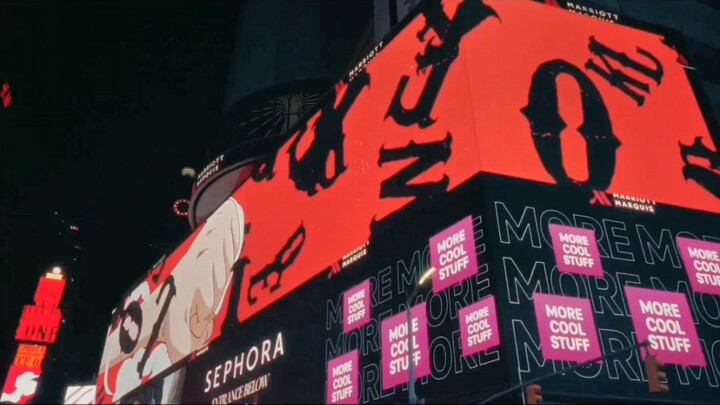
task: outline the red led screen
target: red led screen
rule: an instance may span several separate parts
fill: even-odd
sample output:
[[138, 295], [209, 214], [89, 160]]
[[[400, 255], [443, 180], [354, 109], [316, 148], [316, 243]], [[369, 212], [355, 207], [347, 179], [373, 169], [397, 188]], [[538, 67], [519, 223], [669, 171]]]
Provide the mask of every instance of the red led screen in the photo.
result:
[[528, 1], [424, 1], [422, 11], [352, 80], [336, 87], [336, 94], [280, 150], [273, 161], [258, 171], [157, 269], [124, 300], [109, 330], [98, 381], [98, 401], [112, 402], [221, 335], [222, 329], [246, 320], [330, 267], [345, 255], [367, 242], [382, 219], [414, 203], [452, 190], [481, 171], [576, 188], [587, 193], [588, 202], [600, 192], [630, 196], [693, 209], [720, 213], [720, 161], [683, 66], [677, 63], [677, 53], [657, 35], [579, 15]]

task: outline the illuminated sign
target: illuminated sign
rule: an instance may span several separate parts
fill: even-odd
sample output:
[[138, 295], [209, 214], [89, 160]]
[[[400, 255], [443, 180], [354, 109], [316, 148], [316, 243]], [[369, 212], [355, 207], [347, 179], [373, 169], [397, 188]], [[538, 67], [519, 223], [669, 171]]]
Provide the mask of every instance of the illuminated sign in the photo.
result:
[[47, 273], [45, 276], [40, 278], [34, 297], [34, 301], [36, 305], [46, 308], [57, 308], [61, 302], [66, 284], [66, 282], [61, 274]]
[[[17, 341], [47, 343], [55, 343], [62, 319], [62, 312], [58, 308], [62, 298], [66, 282], [62, 271], [58, 266], [40, 278], [34, 297], [35, 305], [25, 305], [15, 336]], [[1, 401], [5, 402], [22, 404], [27, 403], [34, 397], [42, 370], [42, 365], [47, 353], [48, 346], [42, 345], [19, 343], [15, 358], [6, 378]]]
[[62, 312], [58, 309], [47, 308], [35, 305], [25, 305], [23, 311], [16, 333], [16, 340], [49, 343], [56, 342], [58, 330], [62, 319]]
[[586, 208], [596, 195], [623, 195], [657, 203], [658, 211], [665, 205], [716, 213], [720, 212], [719, 175], [712, 157], [717, 151], [688, 77], [675, 52], [659, 35], [597, 20], [527, 1], [452, 1], [426, 1], [419, 15], [391, 40], [349, 81], [337, 85], [315, 114], [282, 146], [265, 170], [256, 172], [224, 203], [122, 301], [108, 330], [98, 378], [98, 401], [113, 402], [171, 366], [177, 364], [222, 335], [225, 322], [243, 323], [326, 271], [344, 255], [369, 241], [393, 219], [458, 190], [472, 178], [494, 174], [555, 186], [581, 194]]
[[21, 341], [27, 341], [45, 343], [53, 343], [57, 340], [57, 335], [62, 319], [62, 312], [58, 307], [61, 301], [64, 291], [66, 283], [62, 271], [57, 268], [52, 271], [45, 274], [39, 281], [34, 297], [35, 305], [28, 305], [24, 306], [22, 315], [16, 333], [16, 340]]
[[64, 397], [64, 404], [95, 404], [96, 389], [96, 385], [70, 385], [72, 386], [67, 386]]
[[2, 99], [2, 101], [3, 107], [7, 109], [11, 104], [13, 99], [11, 89], [10, 83], [4, 83], [0, 91], [0, 99]]
[[45, 358], [47, 350], [47, 346], [28, 344], [18, 344], [18, 349], [13, 364], [14, 366], [23, 367], [40, 368]]

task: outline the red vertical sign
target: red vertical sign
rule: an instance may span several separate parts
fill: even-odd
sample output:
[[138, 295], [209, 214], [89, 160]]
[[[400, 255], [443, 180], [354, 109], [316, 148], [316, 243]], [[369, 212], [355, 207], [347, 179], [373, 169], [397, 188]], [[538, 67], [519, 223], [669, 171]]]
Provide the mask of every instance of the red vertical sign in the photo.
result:
[[[16, 340], [51, 344], [55, 342], [58, 330], [62, 320], [62, 313], [59, 307], [64, 291], [66, 283], [62, 272], [58, 267], [40, 278], [34, 297], [34, 305], [25, 305], [16, 334]], [[48, 346], [35, 344], [19, 343], [14, 361], [9, 370], [4, 384], [0, 402], [6, 403], [27, 404], [34, 398], [42, 371], [43, 362], [47, 353]]]

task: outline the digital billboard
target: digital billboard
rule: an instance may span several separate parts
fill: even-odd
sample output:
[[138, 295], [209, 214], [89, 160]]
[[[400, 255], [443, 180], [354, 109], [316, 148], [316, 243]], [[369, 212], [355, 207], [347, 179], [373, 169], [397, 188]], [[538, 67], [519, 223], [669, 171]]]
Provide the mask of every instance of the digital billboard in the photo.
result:
[[62, 319], [62, 312], [59, 308], [66, 285], [64, 274], [60, 267], [55, 267], [50, 271], [46, 272], [39, 280], [34, 297], [34, 305], [25, 305], [15, 335], [18, 345], [14, 360], [6, 376], [0, 402], [24, 404], [29, 402], [35, 397], [37, 389], [43, 370], [43, 365], [49, 346], [56, 341]]
[[[720, 217], [668, 206], [653, 214], [589, 204], [584, 194], [572, 188], [479, 174], [453, 192], [391, 215], [370, 239], [366, 255], [335, 275], [330, 270], [302, 285], [272, 306], [225, 334], [187, 364], [183, 403], [345, 403], [407, 403], [408, 359], [416, 359], [416, 393], [428, 403], [476, 403], [508, 386], [627, 348], [646, 339], [664, 362], [671, 390], [663, 399], [694, 402], [712, 401], [717, 390], [720, 347], [720, 296], [691, 291], [675, 236], [711, 241], [720, 240]], [[626, 403], [650, 400], [641, 352], [635, 350], [542, 382], [546, 400], [597, 402], [608, 397]], [[437, 292], [427, 283], [412, 302], [412, 327], [406, 328], [407, 299], [421, 275], [431, 265], [432, 238], [470, 215], [475, 255], [480, 266], [477, 274]], [[552, 236], [558, 225], [579, 236], [577, 229], [593, 232], [603, 275], [562, 271]], [[635, 296], [628, 290], [636, 287], [651, 294], [653, 300]], [[498, 403], [519, 402], [518, 393], [498, 399]], [[363, 322], [359, 327], [345, 327], [361, 313]], [[415, 342], [410, 345], [407, 331], [413, 330]], [[422, 303], [425, 313], [417, 312]]]
[[7, 403], [25, 404], [30, 402], [34, 398], [42, 371], [43, 363], [47, 353], [47, 347], [43, 345], [27, 344], [19, 344], [16, 354], [5, 381], [0, 402]]
[[[423, 285], [411, 303], [411, 323], [407, 323], [407, 300], [422, 274], [431, 266], [429, 238], [467, 217], [471, 217], [471, 231], [467, 236], [477, 243], [475, 249], [468, 253], [483, 263], [486, 245], [477, 211], [482, 201], [472, 194], [478, 190], [466, 188], [449, 199], [441, 199], [438, 203], [457, 209], [444, 210], [433, 204], [422, 204], [428, 209], [413, 208], [390, 216], [387, 228], [373, 234], [366, 255], [337, 274], [328, 271], [297, 288], [266, 311], [262, 311], [226, 333], [187, 363], [182, 403], [228, 404], [233, 403], [407, 403], [407, 388], [412, 362], [418, 394], [429, 403], [461, 403], [480, 398], [491, 388], [508, 384], [511, 378], [505, 371], [505, 354], [494, 334], [499, 332], [491, 295], [495, 288], [486, 265], [481, 264], [478, 273], [436, 293], [429, 281]], [[417, 223], [417, 214], [432, 214], [427, 220]], [[358, 326], [353, 321], [359, 313], [363, 316]]]
[[[654, 399], [697, 403], [715, 401], [720, 375], [720, 295], [693, 291], [692, 280], [683, 268], [682, 245], [677, 240], [692, 239], [696, 246], [720, 241], [720, 219], [719, 215], [666, 206], [659, 207], [656, 213], [632, 211], [618, 207], [589, 204], [585, 196], [569, 187], [560, 187], [497, 176], [484, 176], [483, 181], [485, 196], [483, 221], [487, 239], [488, 261], [497, 290], [500, 324], [509, 372], [522, 382], [573, 365], [572, 356], [594, 357], [587, 354], [599, 346], [600, 354], [606, 355], [645, 341], [649, 342], [651, 352], [664, 363], [670, 392]], [[653, 399], [648, 392], [643, 350], [634, 350], [542, 382], [544, 399], [575, 402], [581, 399], [592, 402], [616, 401], [630, 403]], [[557, 226], [587, 230], [593, 234], [602, 264], [602, 275], [562, 271], [562, 258], [558, 259], [552, 229]], [[577, 301], [575, 305], [564, 305], [567, 310], [541, 308], [545, 311], [542, 317], [537, 313], [538, 296]], [[549, 340], [555, 337], [565, 337], [567, 331], [578, 343]], [[545, 315], [551, 315], [569, 326], [552, 325]], [[562, 357], [548, 351], [554, 349], [568, 352]], [[570, 323], [583, 324], [573, 328]]]
[[[720, 197], [716, 147], [685, 68], [677, 62], [677, 52], [660, 35], [598, 20], [529, 1], [433, 0], [419, 4], [417, 16], [386, 41], [366, 66], [341, 83], [295, 134], [195, 232], [121, 302], [108, 333], [98, 379], [98, 402], [114, 401], [234, 329], [247, 329], [250, 321], [311, 280], [331, 284], [373, 249], [371, 241], [398, 215], [438, 201], [479, 176], [499, 175], [569, 190], [584, 199], [583, 204], [622, 209], [629, 213], [658, 212], [675, 207], [714, 214], [720, 213]], [[469, 269], [455, 275], [454, 281], [475, 279], [469, 256], [466, 263], [452, 262]], [[432, 232], [437, 234], [468, 216], [468, 212]]]

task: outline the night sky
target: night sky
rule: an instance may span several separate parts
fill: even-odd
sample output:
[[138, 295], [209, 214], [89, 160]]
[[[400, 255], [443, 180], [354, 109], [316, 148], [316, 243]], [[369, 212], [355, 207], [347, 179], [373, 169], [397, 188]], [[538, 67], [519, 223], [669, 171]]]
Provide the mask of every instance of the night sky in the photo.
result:
[[[179, 174], [184, 165], [203, 166], [206, 147], [218, 131], [240, 2], [195, 1], [191, 2], [36, 2], [0, 2], [0, 81], [11, 83], [13, 101], [7, 111], [0, 107], [2, 191], [0, 195], [0, 258], [3, 331], [0, 343], [0, 372], [3, 382], [16, 348], [14, 333], [24, 304], [31, 304], [38, 277], [55, 264], [63, 265], [70, 280], [64, 301], [65, 322], [56, 345], [52, 347], [37, 401], [61, 401], [65, 384], [90, 382], [97, 373], [102, 346], [111, 311], [124, 293], [161, 257], [189, 233], [187, 221], [172, 214], [172, 202], [190, 196], [191, 182]], [[73, 224], [80, 228], [75, 234], [68, 229]]]

